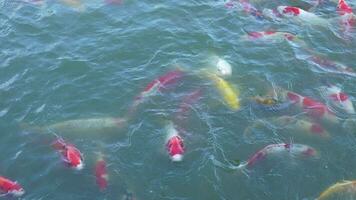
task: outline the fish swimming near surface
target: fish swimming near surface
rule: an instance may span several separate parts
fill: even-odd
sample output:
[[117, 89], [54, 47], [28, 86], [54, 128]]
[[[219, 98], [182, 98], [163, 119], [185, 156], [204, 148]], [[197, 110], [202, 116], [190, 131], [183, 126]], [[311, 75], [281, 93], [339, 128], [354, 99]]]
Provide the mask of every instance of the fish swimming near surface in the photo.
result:
[[85, 7], [81, 1], [82, 0], [59, 0], [66, 5], [67, 5], [80, 11], [86, 10], [85, 9]]
[[19, 197], [23, 195], [24, 195], [25, 191], [22, 187], [21, 185], [14, 181], [10, 180], [9, 179], [2, 176], [0, 176], [0, 193], [3, 195], [11, 195], [15, 197]]
[[338, 123], [339, 121], [334, 112], [330, 110], [330, 108], [326, 105], [321, 102], [320, 102], [309, 97], [306, 97], [291, 91], [284, 90], [282, 93], [283, 93], [282, 98], [288, 101], [301, 108], [311, 117], [315, 119], [325, 120], [325, 121], [334, 123]]
[[61, 138], [57, 138], [52, 144], [52, 147], [58, 151], [61, 155], [62, 156], [62, 160], [71, 168], [78, 170], [79, 170], [83, 169], [84, 165], [82, 153], [72, 144], [68, 143]]
[[263, 20], [264, 18], [264, 17], [260, 11], [249, 2], [251, 1], [245, 0], [231, 0], [225, 3], [225, 7], [230, 9], [237, 8], [242, 9], [245, 13], [249, 14], [259, 20]]
[[345, 181], [339, 182], [331, 186], [321, 193], [317, 199], [315, 200], [322, 200], [331, 199], [335, 199], [330, 197], [336, 197], [333, 195], [336, 195], [342, 193], [347, 193], [353, 197], [352, 199], [355, 199], [356, 197], [356, 182], [355, 180], [351, 181]]
[[[263, 120], [270, 123], [274, 126], [284, 131], [291, 132], [299, 134], [298, 136], [305, 136], [311, 138], [311, 137], [321, 139], [329, 139], [330, 135], [328, 131], [327, 130], [323, 128], [323, 126], [316, 122], [312, 122], [304, 119], [299, 119], [295, 117], [291, 116], [282, 116], [278, 117], [272, 117], [274, 118]], [[256, 121], [251, 125], [246, 128], [244, 132], [244, 137], [249, 137], [254, 128], [263, 127], [267, 123], [263, 123], [265, 122], [258, 120], [260, 121]]]
[[328, 20], [325, 19], [318, 16], [313, 13], [309, 12], [297, 7], [289, 6], [278, 6], [277, 9], [278, 13], [284, 17], [294, 20], [303, 24], [315, 25], [320, 26], [328, 27], [330, 25], [329, 24]]
[[166, 140], [166, 148], [170, 157], [173, 162], [179, 162], [183, 160], [185, 149], [183, 140], [176, 129], [175, 128], [173, 122], [169, 122], [166, 127], [166, 131], [167, 135]]
[[104, 156], [100, 153], [99, 153], [95, 166], [95, 172], [96, 182], [100, 190], [102, 191], [106, 189], [108, 185], [108, 178], [107, 165], [105, 159], [104, 161]]
[[155, 95], [163, 89], [175, 83], [182, 78], [184, 74], [182, 70], [178, 69], [171, 71], [155, 79], [148, 84], [145, 88], [135, 99], [130, 109], [130, 112], [132, 112], [136, 109], [138, 105], [142, 103], [148, 98]]
[[239, 109], [240, 107], [239, 91], [234, 88], [226, 81], [222, 78], [216, 75], [211, 73], [207, 73], [207, 75], [212, 81], [213, 79], [214, 84], [218, 90], [220, 94], [223, 98], [225, 102], [229, 107], [230, 109], [235, 111]]
[[355, 114], [355, 110], [353, 105], [350, 99], [346, 93], [342, 92], [341, 88], [335, 85], [330, 85], [323, 88], [324, 92], [325, 90], [326, 97], [330, 100], [329, 102], [333, 104], [335, 107], [340, 108], [349, 114]]
[[[281, 155], [289, 155], [298, 157], [303, 158], [314, 158], [318, 156], [318, 152], [313, 148], [307, 145], [302, 144], [280, 143], [278, 144], [271, 144], [266, 146], [254, 154], [246, 161], [239, 164], [235, 166], [228, 166], [229, 169], [234, 170], [252, 169], [254, 167], [258, 164], [270, 157]], [[226, 166], [219, 161], [213, 160], [214, 164], [220, 167], [226, 168]]]
[[353, 12], [353, 9], [347, 4], [345, 0], [339, 0], [338, 3], [338, 12], [340, 16], [340, 23], [342, 27], [342, 30], [344, 34], [345, 37], [346, 35], [351, 33], [353, 28], [354, 29], [356, 25], [356, 16]]
[[69, 120], [52, 124], [50, 125], [39, 127], [32, 127], [26, 124], [23, 124], [23, 128], [32, 132], [44, 133], [53, 132], [57, 134], [64, 135], [101, 135], [107, 133], [115, 133], [126, 125], [127, 121], [126, 119], [122, 118], [104, 117], [106, 118], [97, 118], [77, 119]]
[[227, 76], [231, 76], [232, 74], [232, 68], [230, 64], [231, 63], [228, 63], [225, 59], [219, 58], [218, 59], [216, 65], [216, 67], [218, 75], [223, 77]]
[[304, 47], [306, 46], [305, 42], [302, 40], [296, 35], [292, 33], [287, 32], [270, 30], [271, 31], [259, 31], [249, 32], [245, 31], [246, 33], [248, 33], [240, 38], [244, 41], [260, 41], [276, 43], [285, 41], [290, 42], [297, 45]]
[[324, 71], [332, 73], [345, 75], [353, 77], [356, 77], [356, 72], [350, 67], [344, 65], [344, 64], [330, 60], [321, 56], [313, 55], [311, 55], [306, 59], [316, 65], [318, 68]]

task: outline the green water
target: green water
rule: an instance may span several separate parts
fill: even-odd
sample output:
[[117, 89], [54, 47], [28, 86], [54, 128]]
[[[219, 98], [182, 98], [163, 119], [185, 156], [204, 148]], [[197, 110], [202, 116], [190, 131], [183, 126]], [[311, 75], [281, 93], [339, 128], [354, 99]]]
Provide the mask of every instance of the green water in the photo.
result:
[[[85, 1], [85, 9], [79, 10], [55, 1], [49, 1], [44, 5], [2, 0], [0, 4], [0, 120], [1, 134], [0, 175], [17, 180], [27, 192], [21, 199], [33, 200], [42, 199], [120, 199], [129, 190], [140, 200], [173, 199], [199, 200], [234, 199], [269, 200], [314, 199], [330, 185], [338, 181], [356, 179], [355, 171], [356, 141], [355, 130], [347, 130], [339, 124], [324, 124], [332, 136], [326, 141], [304, 137], [270, 126], [255, 128], [252, 139], [243, 136], [243, 130], [257, 120], [282, 115], [304, 115], [294, 108], [278, 112], [265, 111], [252, 106], [248, 101], [251, 96], [265, 93], [271, 86], [280, 86], [326, 103], [320, 91], [324, 79], [341, 86], [354, 102], [356, 78], [321, 71], [303, 58], [304, 52], [286, 41], [277, 43], [240, 41], [240, 36], [245, 34], [244, 30], [257, 31], [272, 29], [287, 31], [297, 34], [312, 50], [353, 68], [356, 53], [355, 36], [350, 42], [338, 37], [338, 24], [336, 20], [335, 4], [328, 2], [316, 9], [316, 13], [330, 19], [332, 25], [326, 28], [305, 26], [287, 21], [275, 22], [257, 19], [239, 10], [227, 9], [222, 1], [144, 1], [128, 0], [119, 5], [108, 5], [100, 1]], [[53, 132], [40, 133], [22, 127], [38, 127], [74, 119], [114, 117], [124, 118], [135, 97], [154, 79], [174, 69], [178, 64], [186, 70], [183, 78], [166, 90], [153, 96], [141, 105], [132, 119], [124, 126], [113, 133], [99, 132], [93, 134], [79, 133], [68, 134], [54, 133], [62, 136], [80, 149], [85, 159], [85, 168], [79, 172], [64, 166], [59, 155], [49, 144], [54, 140]], [[317, 149], [320, 157], [313, 159], [268, 159], [247, 173], [227, 170], [214, 165], [212, 160], [218, 160], [227, 165], [234, 159], [246, 160], [258, 150], [270, 143], [293, 142], [307, 144]], [[186, 148], [184, 162], [172, 164], [165, 150], [165, 120], [174, 120], [183, 97], [200, 87], [203, 92], [202, 98], [191, 106], [183, 121], [179, 122]], [[233, 75], [225, 79], [240, 91], [241, 109], [233, 112], [226, 106], [210, 80], [197, 74], [197, 70], [209, 67], [211, 58], [215, 55], [225, 58], [233, 67]], [[99, 151], [104, 154], [108, 164], [109, 184], [107, 190], [100, 192], [95, 182], [94, 165]], [[287, 1], [274, 2], [273, 6], [263, 1], [255, 3], [261, 8], [294, 3]], [[342, 120], [353, 116], [336, 111]]]

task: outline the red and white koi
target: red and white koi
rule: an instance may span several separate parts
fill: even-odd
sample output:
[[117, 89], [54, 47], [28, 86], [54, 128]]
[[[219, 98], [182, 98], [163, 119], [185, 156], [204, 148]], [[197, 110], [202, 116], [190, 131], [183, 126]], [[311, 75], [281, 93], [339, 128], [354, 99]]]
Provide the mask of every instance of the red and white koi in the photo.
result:
[[62, 158], [62, 159], [68, 166], [77, 170], [79, 170], [83, 169], [84, 166], [82, 153], [73, 145], [65, 142], [62, 138], [58, 138], [52, 145], [54, 149], [55, 149], [61, 154]]
[[183, 77], [183, 71], [177, 69], [172, 71], [171, 71], [155, 79], [149, 83], [146, 87], [140, 94], [140, 95], [135, 98], [134, 106], [136, 106], [142, 102], [149, 97], [154, 95], [156, 94], [162, 89], [168, 86], [169, 85], [176, 83], [177, 81]]
[[253, 16], [260, 20], [263, 19], [263, 16], [261, 12], [256, 8], [247, 0], [231, 0], [226, 3], [225, 2], [225, 7], [230, 9], [238, 7], [243, 9], [244, 12]]
[[244, 165], [248, 168], [250, 168], [254, 166], [258, 163], [267, 158], [268, 156], [282, 153], [286, 153], [297, 156], [313, 157], [317, 155], [317, 151], [313, 148], [309, 146], [302, 144], [297, 144], [281, 143], [279, 144], [272, 144], [268, 145], [254, 154], [252, 157], [250, 157]]
[[253, 41], [259, 40], [263, 40], [275, 42], [288, 41], [294, 41], [292, 40], [296, 39], [296, 35], [295, 35], [291, 33], [278, 31], [261, 31], [259, 32], [247, 32], [247, 35], [243, 36], [242, 37], [243, 40], [255, 40]]
[[15, 181], [9, 180], [9, 179], [2, 176], [0, 176], [0, 192], [5, 195], [12, 195], [16, 197], [20, 197], [20, 196], [24, 195], [25, 191], [20, 184], [19, 184]]
[[343, 31], [344, 33], [348, 33], [352, 30], [351, 29], [355, 28], [356, 24], [356, 17], [354, 13], [353, 14], [353, 9], [347, 4], [345, 0], [339, 0], [338, 3], [338, 10], [340, 17], [340, 23], [342, 26]]
[[324, 88], [327, 97], [333, 105], [344, 110], [346, 113], [351, 114], [355, 114], [355, 110], [351, 101], [346, 93], [342, 92], [341, 88], [338, 87], [334, 85], [332, 85]]
[[328, 26], [329, 24], [327, 20], [318, 16], [313, 13], [308, 12], [300, 8], [291, 6], [279, 6], [278, 5], [277, 10], [281, 16], [288, 18], [293, 19], [297, 21], [305, 24], [306, 23], [312, 25], [324, 26]]
[[346, 75], [354, 77], [356, 77], [356, 72], [350, 67], [344, 65], [340, 63], [336, 62], [330, 60], [320, 56], [313, 55], [307, 58], [307, 59], [313, 63], [319, 68], [324, 71], [334, 73]]
[[296, 133], [300, 134], [300, 136], [316, 137], [319, 139], [329, 139], [330, 135], [327, 130], [324, 129], [323, 126], [318, 123], [314, 122], [311, 122], [304, 119], [299, 119], [292, 116], [281, 116], [275, 118], [263, 120], [263, 121], [260, 120], [256, 121], [245, 129], [244, 134], [245, 137], [249, 137], [249, 134], [252, 133], [253, 129], [265, 126], [266, 122], [267, 121], [273, 125], [279, 128], [282, 128], [283, 131]]
[[96, 182], [100, 190], [102, 191], [106, 189], [108, 185], [108, 180], [107, 165], [102, 154], [99, 154], [95, 167], [95, 172]]
[[301, 108], [311, 117], [317, 119], [324, 120], [335, 123], [338, 123], [338, 120], [334, 112], [332, 111], [324, 104], [323, 103], [308, 97], [303, 96], [299, 94], [289, 91], [285, 91], [284, 97], [283, 98], [293, 103]]
[[175, 128], [173, 123], [171, 122], [170, 121], [166, 127], [167, 136], [166, 141], [166, 146], [168, 153], [170, 157], [173, 162], [179, 162], [183, 160], [183, 157], [185, 150], [183, 139], [180, 137], [178, 132]]

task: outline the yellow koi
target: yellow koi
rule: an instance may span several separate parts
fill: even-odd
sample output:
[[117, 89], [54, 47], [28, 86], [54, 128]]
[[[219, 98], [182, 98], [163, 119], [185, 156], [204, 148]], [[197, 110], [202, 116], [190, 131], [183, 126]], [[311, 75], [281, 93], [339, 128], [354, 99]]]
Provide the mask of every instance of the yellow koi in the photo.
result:
[[221, 95], [222, 97], [223, 95], [224, 100], [229, 106], [232, 110], [238, 110], [240, 107], [240, 101], [238, 97], [239, 95], [239, 91], [233, 88], [228, 82], [216, 75], [211, 73], [208, 73], [208, 77], [212, 79], [214, 82], [216, 87], [219, 91]]
[[319, 197], [315, 200], [324, 200], [336, 193], [345, 192], [351, 192], [356, 194], [356, 181], [341, 181], [343, 182], [339, 182], [331, 186], [321, 193]]

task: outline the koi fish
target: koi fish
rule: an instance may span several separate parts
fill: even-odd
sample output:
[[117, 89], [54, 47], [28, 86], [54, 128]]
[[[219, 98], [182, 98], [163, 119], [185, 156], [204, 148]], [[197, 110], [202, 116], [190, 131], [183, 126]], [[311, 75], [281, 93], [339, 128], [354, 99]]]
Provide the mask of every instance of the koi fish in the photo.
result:
[[95, 170], [96, 182], [100, 190], [102, 191], [106, 189], [108, 184], [108, 177], [106, 161], [104, 159], [102, 154], [99, 154], [95, 167]]
[[341, 181], [343, 182], [339, 182], [331, 186], [321, 193], [319, 197], [315, 200], [324, 200], [332, 196], [337, 194], [338, 193], [344, 192], [351, 193], [355, 195], [356, 195], [356, 181]]
[[178, 69], [177, 70], [171, 71], [155, 79], [149, 83], [146, 87], [135, 99], [133, 104], [133, 108], [136, 107], [146, 99], [152, 96], [157, 94], [159, 91], [168, 86], [175, 83], [180, 79], [183, 77], [183, 71], [182, 71]]
[[25, 192], [21, 185], [16, 182], [10, 180], [2, 176], [0, 176], [0, 192], [6, 195], [8, 195], [6, 194], [12, 195], [16, 197], [20, 197], [20, 196], [24, 195]]
[[316, 119], [320, 119], [335, 123], [338, 123], [338, 120], [334, 112], [332, 111], [324, 104], [311, 98], [303, 96], [299, 94], [289, 91], [285, 91], [284, 97], [283, 98], [298, 106], [304, 110], [309, 116]]
[[62, 138], [58, 138], [57, 140], [52, 143], [53, 148], [55, 149], [61, 154], [62, 158], [62, 159], [68, 166], [77, 170], [79, 170], [83, 169], [84, 165], [83, 161], [83, 157], [80, 151], [73, 145], [65, 142]]
[[315, 149], [306, 145], [302, 144], [297, 144], [281, 143], [279, 144], [271, 144], [267, 146], [260, 150], [251, 157], [249, 158], [245, 164], [247, 168], [251, 168], [257, 164], [258, 163], [267, 158], [268, 156], [277, 154], [282, 153], [287, 153], [292, 155], [299, 156], [312, 157], [317, 155], [317, 153]]
[[287, 32], [269, 31], [262, 31], [260, 32], [248, 32], [247, 35], [243, 36], [242, 39], [247, 40], [264, 40], [278, 42], [286, 40], [288, 41], [292, 41], [296, 36], [292, 34]]
[[[313, 122], [308, 121], [303, 119], [299, 119], [291, 116], [281, 116], [274, 118], [264, 120], [269, 122], [273, 125], [282, 129], [289, 132], [290, 129], [290, 131], [310, 137], [315, 137], [325, 139], [329, 139], [330, 135], [328, 131], [323, 128], [319, 123]], [[256, 121], [251, 125], [246, 128], [244, 132], [244, 136], [246, 137], [251, 133], [254, 128], [260, 127], [265, 125], [266, 124], [261, 121]]]
[[34, 132], [45, 133], [52, 131], [58, 133], [62, 135], [76, 134], [91, 135], [103, 133], [115, 133], [126, 124], [127, 120], [122, 118], [116, 118], [109, 117], [105, 118], [98, 118], [78, 119], [70, 120], [52, 124], [47, 126], [39, 127], [30, 127], [24, 124], [23, 127], [24, 128]]
[[183, 160], [183, 155], [185, 151], [184, 142], [183, 144], [183, 139], [179, 136], [178, 132], [175, 128], [173, 123], [171, 122], [170, 121], [166, 127], [167, 136], [166, 141], [166, 146], [168, 153], [170, 157], [173, 162], [179, 162]]
[[356, 17], [351, 7], [347, 4], [345, 0], [339, 0], [338, 3], [338, 9], [340, 17], [340, 23], [342, 27], [342, 30], [344, 34], [350, 33], [352, 29], [356, 26]]
[[275, 9], [270, 9], [264, 8], [262, 11], [263, 16], [268, 19], [275, 21], [281, 21], [282, 15]]
[[239, 91], [234, 89], [228, 82], [214, 74], [208, 73], [208, 77], [212, 80], [214, 81], [216, 87], [219, 91], [224, 100], [227, 104], [233, 110], [238, 110], [240, 107], [240, 101], [238, 95], [239, 97]]
[[216, 67], [217, 71], [220, 76], [231, 76], [232, 72], [232, 68], [230, 64], [225, 60], [221, 58], [218, 58], [216, 65]]
[[262, 13], [256, 8], [247, 0], [239, 0], [240, 3], [244, 11], [248, 14], [250, 14], [260, 20], [264, 19], [264, 17]]
[[78, 10], [83, 11], [85, 9], [84, 6], [80, 0], [59, 0], [62, 2], [67, 5], [72, 7], [76, 9], [80, 9]]
[[356, 72], [350, 67], [344, 65], [340, 63], [332, 61], [328, 59], [324, 58], [320, 56], [313, 55], [307, 58], [307, 59], [313, 63], [319, 68], [324, 71], [338, 74], [347, 75], [352, 77], [356, 77]]
[[305, 23], [313, 25], [324, 26], [328, 26], [329, 24], [327, 20], [320, 17], [312, 13], [306, 11], [300, 8], [291, 6], [278, 6], [277, 9], [278, 12], [284, 17], [288, 18], [293, 19], [302, 23]]
[[346, 93], [342, 92], [340, 88], [334, 85], [326, 87], [323, 89], [326, 91], [326, 95], [327, 97], [334, 106], [343, 109], [346, 113], [351, 114], [355, 114], [355, 111], [353, 105], [351, 101]]

